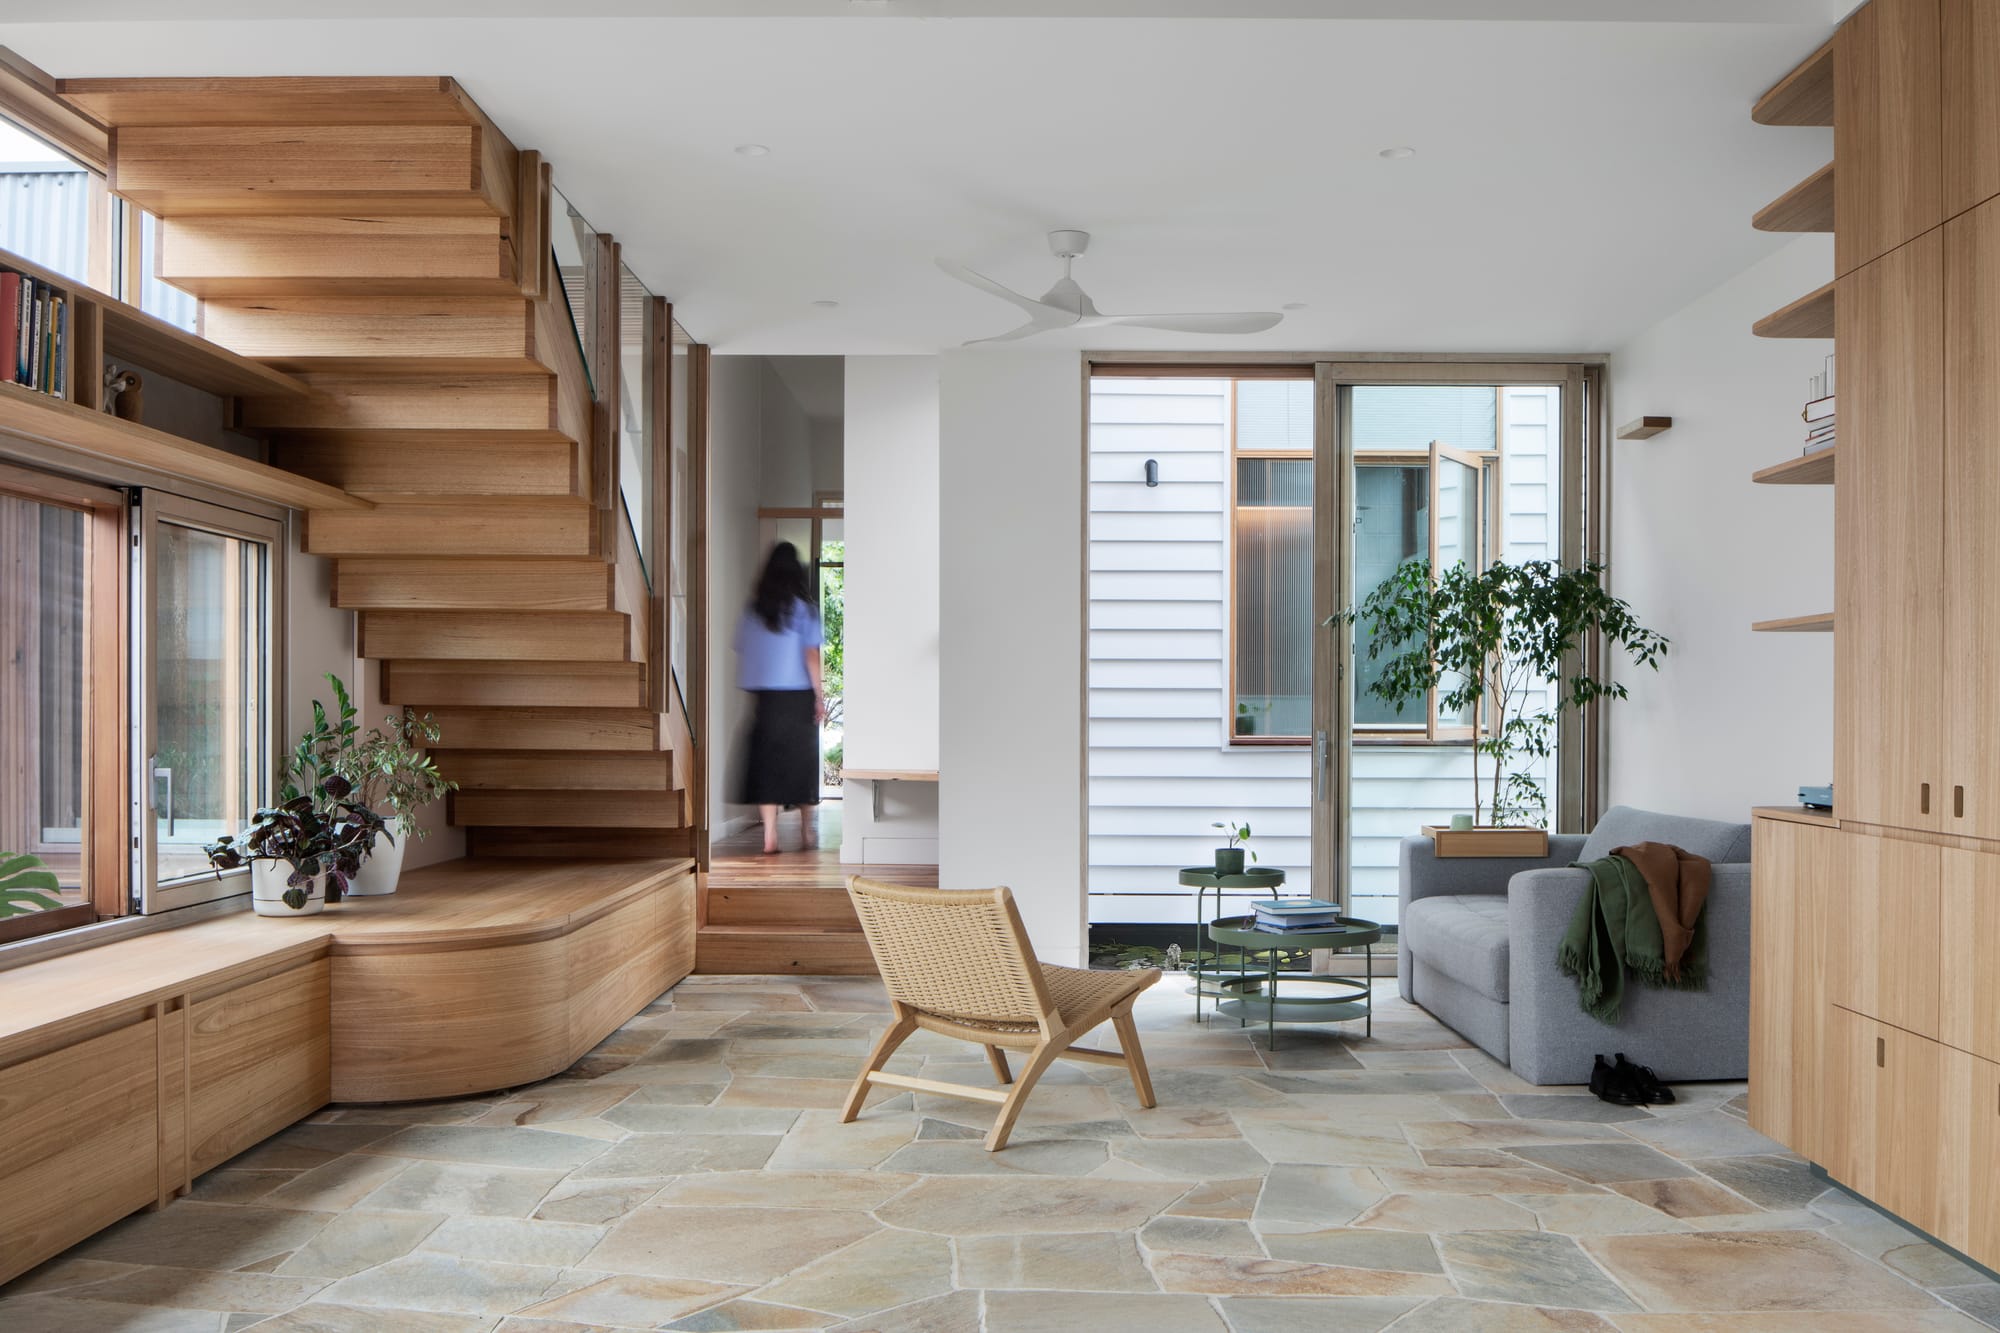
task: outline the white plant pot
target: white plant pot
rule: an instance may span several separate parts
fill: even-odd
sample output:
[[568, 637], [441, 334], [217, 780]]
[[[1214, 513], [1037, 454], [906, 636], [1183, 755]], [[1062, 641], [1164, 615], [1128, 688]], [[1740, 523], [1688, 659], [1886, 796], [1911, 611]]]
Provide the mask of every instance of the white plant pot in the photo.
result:
[[325, 873], [315, 876], [307, 891], [308, 897], [304, 907], [294, 909], [283, 901], [290, 872], [289, 866], [280, 862], [254, 861], [251, 866], [252, 900], [255, 913], [264, 916], [287, 917], [316, 914], [325, 910]]
[[352, 877], [344, 893], [349, 896], [379, 896], [393, 894], [397, 887], [406, 849], [407, 837], [400, 837], [393, 843], [385, 836], [377, 839], [374, 849], [362, 863], [356, 875]]

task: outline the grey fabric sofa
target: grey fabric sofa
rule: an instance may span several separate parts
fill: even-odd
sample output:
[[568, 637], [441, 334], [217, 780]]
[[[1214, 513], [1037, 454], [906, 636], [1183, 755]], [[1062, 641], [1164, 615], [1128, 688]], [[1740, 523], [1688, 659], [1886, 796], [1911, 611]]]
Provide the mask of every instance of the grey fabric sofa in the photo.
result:
[[[1407, 837], [1400, 846], [1400, 992], [1534, 1084], [1587, 1083], [1595, 1054], [1620, 1051], [1670, 1081], [1744, 1079], [1748, 1070], [1751, 833], [1750, 826], [1666, 815], [1620, 806], [1606, 812], [1591, 835], [1551, 835], [1547, 858], [1437, 858], [1427, 837]], [[1628, 987], [1620, 1024], [1610, 1028], [1581, 1011], [1575, 980], [1562, 974], [1555, 963], [1560, 940], [1588, 884], [1588, 873], [1568, 866], [1608, 855], [1613, 848], [1647, 840], [1669, 843], [1710, 859], [1715, 873], [1707, 905], [1709, 977], [1706, 991], [1663, 990], [1636, 984]]]

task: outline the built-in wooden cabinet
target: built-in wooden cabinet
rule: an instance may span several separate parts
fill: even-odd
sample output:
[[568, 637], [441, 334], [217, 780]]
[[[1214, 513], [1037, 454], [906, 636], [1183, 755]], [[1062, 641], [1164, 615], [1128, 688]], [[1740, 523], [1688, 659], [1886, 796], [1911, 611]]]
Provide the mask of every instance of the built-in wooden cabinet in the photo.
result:
[[1945, 1047], [1941, 1057], [1942, 1099], [1941, 1160], [1945, 1171], [1934, 1234], [1961, 1251], [1991, 1265], [2000, 1252], [2000, 1175], [1990, 1165], [2000, 1159], [2000, 1064]]
[[1916, 1034], [1936, 1039], [1940, 1032], [1940, 847], [1916, 842], [1843, 832], [1837, 834], [1834, 872], [1825, 901], [1827, 912], [1826, 1001]]
[[331, 1101], [331, 962], [323, 957], [259, 980], [195, 996], [187, 1008], [187, 1172], [190, 1177], [208, 1171]]
[[1940, 998], [1938, 1038], [1948, 1045], [1988, 1061], [2000, 1062], [2000, 854], [1941, 848], [1939, 988]]
[[1937, 1043], [1835, 1005], [1828, 1014], [1821, 1135], [1822, 1164], [1833, 1179], [1921, 1227], [1934, 1230], [1940, 1216], [1940, 1201], [1948, 1192], [1942, 1150], [1945, 1117], [1942, 1097], [1944, 1048]]
[[[1944, 752], [1938, 807], [1944, 817], [1938, 827], [1960, 835], [2000, 840], [2000, 727], [1992, 719], [2000, 694], [2000, 450], [2000, 199], [1993, 199], [1948, 222], [1942, 229], [1944, 263], [1943, 346], [1943, 653], [1933, 676], [1944, 688], [1938, 740]], [[2000, 54], [1988, 73], [2000, 78]], [[2000, 0], [1981, 7], [2000, 11]]]
[[1952, 217], [2000, 193], [2000, 3], [1995, 0], [1941, 0], [1942, 97], [1942, 204], [1945, 217]]
[[[1845, 275], [1936, 227], [1943, 220], [1942, 175], [1940, 0], [1872, 0], [1844, 23], [1834, 38], [1835, 152], [1838, 180], [1835, 204], [1836, 272]], [[1850, 435], [1843, 420], [1843, 448]]]
[[1839, 863], [1841, 834], [1827, 823], [1761, 817], [1754, 822], [1752, 932], [1749, 1119], [1754, 1128], [1808, 1157], [1819, 1158], [1821, 1052], [1826, 1015], [1826, 939], [1831, 913], [1826, 909]]

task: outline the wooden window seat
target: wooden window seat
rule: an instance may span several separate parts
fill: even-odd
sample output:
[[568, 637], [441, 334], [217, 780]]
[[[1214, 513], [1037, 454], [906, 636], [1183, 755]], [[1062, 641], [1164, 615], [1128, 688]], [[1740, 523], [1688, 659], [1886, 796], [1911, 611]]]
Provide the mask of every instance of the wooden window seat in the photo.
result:
[[473, 858], [407, 872], [393, 897], [348, 899], [322, 915], [280, 920], [235, 913], [0, 972], [0, 1283], [138, 1209], [162, 1205], [205, 1172], [332, 1101], [399, 1101], [460, 1095], [535, 1082], [562, 1070], [687, 973], [693, 964], [694, 864], [686, 860], [549, 861]]

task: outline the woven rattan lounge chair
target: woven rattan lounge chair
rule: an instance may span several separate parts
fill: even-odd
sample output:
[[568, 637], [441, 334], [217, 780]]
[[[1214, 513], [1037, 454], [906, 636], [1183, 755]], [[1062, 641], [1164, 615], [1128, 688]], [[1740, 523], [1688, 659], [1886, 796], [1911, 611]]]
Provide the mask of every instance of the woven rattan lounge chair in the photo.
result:
[[[1157, 970], [1093, 971], [1038, 963], [1008, 888], [958, 891], [896, 885], [854, 877], [848, 882], [850, 896], [890, 997], [894, 1016], [857, 1078], [842, 1110], [842, 1124], [856, 1119], [871, 1084], [991, 1103], [1001, 1108], [983, 1146], [990, 1152], [1003, 1148], [1031, 1090], [1054, 1060], [1062, 1058], [1124, 1066], [1129, 1072], [1141, 1105], [1151, 1109], [1156, 1103], [1131, 1011], [1136, 997], [1160, 978]], [[978, 1087], [883, 1072], [897, 1048], [918, 1028], [983, 1045], [1001, 1088]], [[1121, 1052], [1076, 1046], [1077, 1040], [1108, 1019], [1116, 1028]], [[1018, 1075], [1011, 1072], [1004, 1051], [1011, 1048], [1029, 1053]]]

